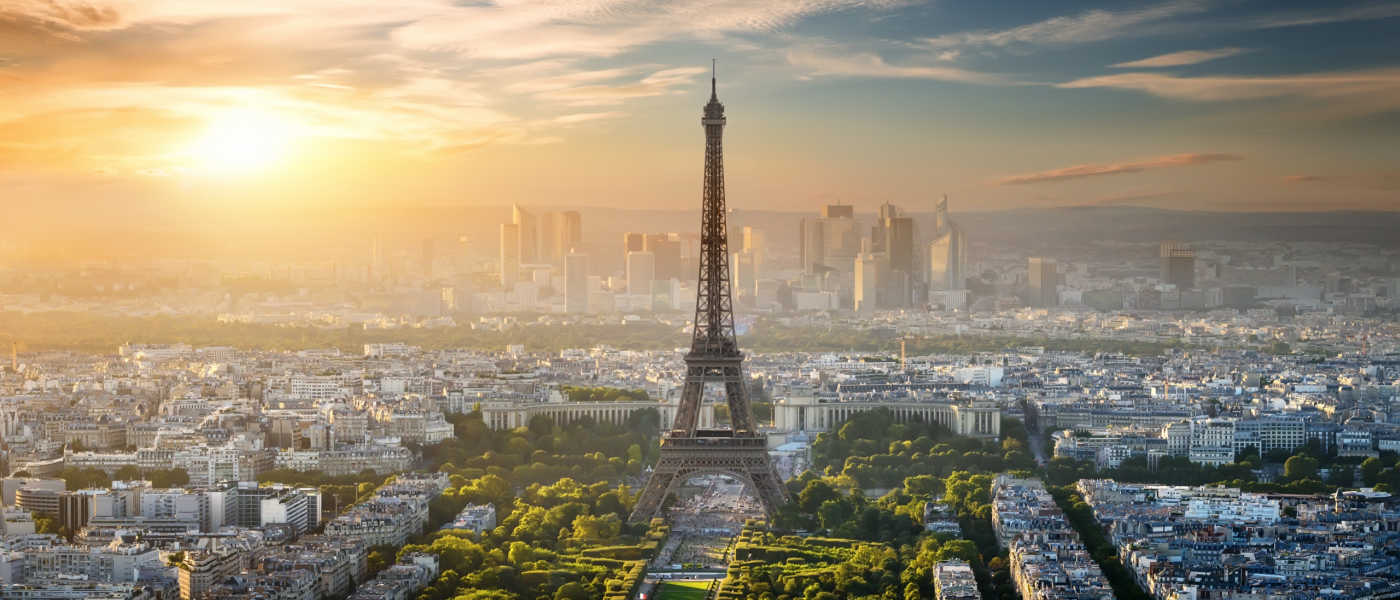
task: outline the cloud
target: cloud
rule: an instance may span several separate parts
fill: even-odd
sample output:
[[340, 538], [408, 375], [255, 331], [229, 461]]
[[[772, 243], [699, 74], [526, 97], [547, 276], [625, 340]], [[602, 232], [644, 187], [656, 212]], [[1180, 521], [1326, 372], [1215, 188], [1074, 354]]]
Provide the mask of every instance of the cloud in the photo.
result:
[[1374, 173], [1358, 175], [1325, 175], [1321, 174], [1289, 175], [1282, 178], [1285, 182], [1291, 184], [1323, 184], [1343, 188], [1386, 191], [1400, 190], [1400, 173]]
[[932, 48], [981, 47], [1005, 47], [1019, 45], [1062, 45], [1095, 42], [1143, 33], [1143, 29], [1180, 16], [1203, 12], [1206, 8], [1205, 2], [1196, 0], [1178, 0], [1140, 9], [1119, 11], [1093, 10], [1072, 16], [1061, 16], [1009, 29], [954, 33], [925, 39], [923, 43]]
[[1176, 52], [1139, 60], [1114, 64], [1109, 67], [1122, 68], [1153, 68], [1182, 66], [1198, 64], [1240, 54], [1249, 50], [1241, 48], [1228, 47], [1214, 50], [1196, 50]]
[[430, 18], [417, 19], [393, 30], [393, 40], [407, 48], [453, 52], [475, 57], [498, 59], [531, 59], [558, 56], [612, 56], [643, 45], [678, 39], [712, 39], [731, 33], [771, 32], [784, 29], [807, 17], [859, 9], [884, 10], [910, 3], [902, 0], [765, 0], [759, 3], [748, 0], [673, 0], [655, 3], [630, 0], [570, 0], [536, 1], [513, 0], [488, 4], [450, 5], [434, 12]]
[[1139, 172], [1156, 169], [1185, 166], [1202, 165], [1218, 162], [1244, 160], [1241, 155], [1222, 153], [1185, 153], [1129, 162], [1096, 164], [1085, 164], [1027, 174], [1008, 176], [996, 181], [997, 185], [1019, 185], [1062, 181], [1072, 179]]
[[1283, 178], [1286, 182], [1293, 183], [1328, 182], [1333, 182], [1343, 179], [1338, 176], [1316, 175], [1288, 175]]
[[1007, 84], [1006, 80], [997, 75], [977, 72], [949, 66], [933, 65], [891, 65], [878, 55], [871, 53], [837, 54], [807, 49], [788, 51], [787, 56], [789, 64], [809, 70], [811, 75], [853, 77], [926, 79], [944, 81], [987, 84]]
[[87, 2], [70, 2], [55, 0], [12, 0], [0, 6], [0, 22], [8, 22], [46, 28], [51, 31], [70, 30], [109, 29], [122, 25], [122, 16], [115, 8]]
[[1327, 103], [1329, 110], [1348, 109], [1353, 113], [1381, 112], [1400, 108], [1400, 69], [1373, 69], [1359, 71], [1270, 76], [1217, 76], [1185, 77], [1159, 73], [1134, 72], [1085, 78], [1057, 84], [1061, 88], [1075, 89], [1090, 88], [1107, 88], [1137, 91], [1168, 99], [1198, 102], [1230, 101], [1280, 97], [1294, 97]]
[[[692, 90], [705, 67], [659, 63], [654, 57], [618, 56], [652, 44], [686, 41], [710, 42], [783, 31], [814, 15], [889, 10], [915, 0], [672, 0], [664, 2], [629, 0], [404, 0], [382, 3], [335, 0], [176, 0], [0, 0], [0, 113], [0, 122], [23, 123], [25, 118], [65, 111], [82, 116], [110, 108], [133, 110], [111, 116], [109, 129], [144, 144], [92, 144], [100, 135], [60, 127], [48, 136], [23, 127], [28, 139], [3, 139], [8, 163], [52, 157], [52, 161], [115, 172], [169, 173], [169, 146], [219, 112], [250, 102], [303, 124], [320, 139], [352, 141], [357, 155], [380, 149], [428, 156], [486, 145], [555, 143], [563, 130], [581, 123], [623, 116], [624, 110], [579, 110], [573, 107], [615, 106]], [[179, 131], [156, 120], [135, 118], [142, 111], [156, 111], [191, 125]]]
[[1205, 0], [1173, 0], [1141, 8], [1115, 11], [1096, 9], [1074, 15], [1059, 16], [1003, 30], [986, 30], [952, 33], [924, 39], [923, 44], [933, 49], [965, 48], [1015, 48], [1025, 46], [1049, 46], [1091, 43], [1115, 39], [1184, 34], [1198, 35], [1203, 32], [1241, 31], [1384, 19], [1400, 16], [1400, 3], [1382, 3], [1322, 10], [1282, 12], [1236, 18], [1217, 16], [1201, 18], [1218, 4]]
[[561, 103], [571, 106], [587, 106], [616, 104], [632, 99], [658, 96], [678, 92], [702, 73], [708, 73], [709, 69], [702, 67], [685, 67], [660, 70], [634, 82], [599, 85], [586, 85], [547, 90], [534, 94], [537, 98]]
[[1400, 5], [1392, 2], [1337, 8], [1329, 7], [1323, 11], [1296, 12], [1266, 15], [1246, 20], [1247, 27], [1261, 29], [1307, 26], [1357, 21], [1386, 19], [1400, 16]]
[[568, 125], [600, 120], [618, 118], [625, 116], [627, 114], [619, 111], [609, 111], [607, 112], [573, 113], [556, 117], [552, 120], [555, 123]]

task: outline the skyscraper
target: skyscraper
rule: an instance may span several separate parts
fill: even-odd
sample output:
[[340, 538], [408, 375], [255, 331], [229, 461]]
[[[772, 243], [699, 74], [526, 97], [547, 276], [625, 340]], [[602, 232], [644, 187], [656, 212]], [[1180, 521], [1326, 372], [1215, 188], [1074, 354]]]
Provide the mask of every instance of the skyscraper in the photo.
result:
[[750, 226], [745, 226], [742, 230], [742, 250], [752, 253], [755, 260], [755, 268], [758, 276], [762, 276], [763, 270], [763, 265], [767, 257], [767, 238], [765, 232], [761, 229]]
[[558, 221], [554, 218], [555, 212], [545, 212], [535, 216], [536, 229], [537, 258], [534, 262], [542, 264], [548, 264], [557, 268], [562, 267], [562, 257], [558, 252], [557, 244], [558, 240], [557, 229]]
[[501, 224], [500, 229], [500, 248], [499, 252], [500, 270], [500, 283], [508, 291], [512, 289], [518, 280], [521, 261], [521, 245], [520, 226], [516, 224]]
[[858, 312], [870, 312], [878, 308], [878, 299], [881, 282], [880, 277], [881, 257], [873, 253], [867, 252], [862, 252], [854, 260], [853, 268], [854, 272], [854, 280], [853, 307]]
[[583, 313], [589, 310], [588, 259], [586, 254], [570, 253], [564, 258], [565, 300], [565, 312], [570, 313]]
[[912, 274], [914, 269], [914, 221], [911, 217], [896, 216], [884, 219], [882, 224], [884, 232], [883, 247], [877, 246], [877, 249], [882, 249], [888, 257], [891, 269]]
[[825, 205], [822, 210], [822, 218], [835, 218], [854, 219], [854, 207], [851, 205], [833, 204], [835, 205]]
[[1028, 263], [1028, 302], [1035, 307], [1053, 307], [1058, 305], [1058, 273], [1056, 260], [1042, 257], [1030, 257]]
[[939, 291], [966, 289], [966, 239], [959, 226], [949, 218], [946, 195], [936, 205], [935, 231], [929, 247], [930, 264], [929, 277], [930, 290]]
[[561, 269], [564, 261], [570, 251], [580, 247], [581, 241], [581, 215], [576, 211], [552, 212], [542, 214], [539, 221], [540, 226], [539, 235], [540, 248], [539, 253], [540, 260]]
[[736, 297], [748, 300], [752, 299], [756, 292], [756, 284], [757, 276], [755, 255], [751, 251], [741, 250], [732, 254], [734, 293]]
[[885, 229], [887, 220], [898, 216], [898, 208], [890, 202], [886, 202], [879, 207], [876, 222], [872, 228], [871, 237], [874, 248], [882, 250], [886, 247], [885, 234]]
[[560, 245], [563, 253], [567, 255], [570, 251], [581, 249], [582, 241], [582, 229], [581, 216], [578, 211], [565, 211], [558, 213], [562, 222], [558, 229], [561, 236], [561, 240]]
[[853, 207], [846, 205], [828, 205], [823, 208], [821, 218], [803, 218], [800, 224], [800, 257], [804, 273], [819, 273], [830, 270], [848, 273], [852, 271], [855, 257], [859, 254], [860, 235], [854, 216]]
[[684, 276], [682, 272], [682, 246], [680, 240], [672, 239], [670, 235], [662, 233], [663, 234], [649, 234], [644, 237], [644, 251], [652, 254], [654, 258], [655, 272], [655, 278], [664, 280], [678, 279]]
[[627, 293], [631, 295], [651, 294], [651, 283], [655, 277], [655, 255], [650, 252], [643, 251], [627, 253], [626, 262]]
[[517, 252], [519, 262], [530, 264], [536, 263], [539, 259], [538, 229], [535, 216], [518, 205], [513, 205], [513, 218], [512, 223], [517, 227], [519, 243]]
[[1195, 288], [1195, 252], [1176, 241], [1162, 241], [1159, 249], [1160, 265], [1160, 278], [1163, 283], [1175, 285], [1179, 290], [1187, 290]]
[[824, 230], [821, 219], [807, 218], [803, 217], [799, 223], [799, 246], [800, 264], [803, 272], [809, 274], [816, 273], [824, 269], [824, 264], [823, 250], [825, 245], [824, 238]]
[[624, 256], [629, 252], [639, 252], [644, 250], [645, 238], [645, 234], [634, 232], [628, 232], [623, 234], [623, 246]]

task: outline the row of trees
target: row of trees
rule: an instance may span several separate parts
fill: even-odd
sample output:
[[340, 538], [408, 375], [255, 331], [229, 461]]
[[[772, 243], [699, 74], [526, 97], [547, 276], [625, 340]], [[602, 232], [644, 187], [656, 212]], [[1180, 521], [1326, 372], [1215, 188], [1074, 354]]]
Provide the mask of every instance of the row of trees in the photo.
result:
[[1116, 549], [1094, 517], [1092, 509], [1075, 489], [1069, 486], [1051, 486], [1048, 490], [1072, 527], [1077, 531], [1088, 552], [1101, 568], [1113, 591], [1116, 598], [1120, 600], [1151, 600], [1152, 596], [1144, 591], [1134, 578], [1129, 568], [1122, 564]]
[[562, 385], [560, 390], [570, 402], [634, 402], [651, 401], [645, 390], [632, 390], [610, 387], [593, 387]]
[[[1129, 482], [1195, 486], [1206, 485], [1223, 485], [1240, 488], [1246, 491], [1307, 494], [1330, 493], [1341, 487], [1353, 487], [1358, 464], [1368, 486], [1386, 482], [1400, 485], [1400, 470], [1396, 467], [1394, 453], [1364, 461], [1357, 457], [1336, 457], [1305, 447], [1290, 455], [1286, 452], [1272, 452], [1262, 459], [1254, 447], [1241, 452], [1234, 462], [1216, 466], [1197, 464], [1182, 456], [1161, 456], [1154, 469], [1144, 455], [1127, 458], [1116, 468], [1099, 469], [1092, 461], [1078, 461], [1062, 457], [1052, 458], [1046, 469], [1046, 480], [1055, 485], [1070, 485], [1082, 478], [1108, 478]], [[1260, 473], [1279, 474], [1270, 481], [1260, 481]]]
[[820, 435], [812, 446], [812, 469], [827, 476], [839, 476], [847, 487], [872, 488], [890, 488], [899, 486], [906, 477], [921, 475], [943, 478], [955, 471], [997, 472], [1010, 469], [1028, 469], [1034, 467], [1034, 460], [1027, 448], [1025, 431], [1018, 421], [1009, 419], [1002, 421], [1004, 440], [981, 440], [956, 435], [940, 424], [920, 422], [897, 423], [892, 413], [882, 409], [862, 413], [851, 418], [835, 431]]
[[596, 423], [588, 419], [560, 427], [546, 417], [533, 418], [527, 426], [510, 431], [486, 428], [479, 412], [449, 416], [457, 431], [456, 437], [423, 449], [424, 459], [450, 476], [451, 487], [430, 505], [430, 523], [446, 523], [468, 504], [491, 504], [497, 509], [497, 527], [478, 534], [463, 530], [435, 531], [402, 548], [399, 552], [430, 552], [438, 555], [443, 572], [417, 597], [423, 600], [467, 599], [480, 600], [530, 599], [587, 600], [623, 593], [636, 583], [631, 575], [638, 560], [654, 551], [658, 540], [642, 527], [628, 526], [625, 521], [635, 502], [635, 493], [620, 481], [640, 474], [645, 460], [658, 454], [658, 413], [640, 410], [625, 426]]
[[[851, 543], [882, 542], [893, 552], [900, 567], [894, 580], [881, 574], [878, 586], [868, 576], [845, 567], [844, 574], [859, 578], [855, 587], [835, 585], [842, 577], [818, 578], [822, 585], [814, 587], [804, 582], [805, 570], [774, 579], [782, 569], [773, 565], [756, 569], [779, 600], [785, 597], [810, 599], [823, 592], [840, 596], [873, 594], [885, 598], [932, 598], [931, 571], [936, 562], [955, 556], [971, 563], [985, 598], [1016, 598], [1005, 557], [999, 549], [991, 525], [990, 487], [993, 473], [1033, 468], [1034, 462], [1026, 448], [1027, 436], [1019, 421], [1009, 420], [1002, 423], [1004, 438], [1001, 442], [959, 437], [940, 425], [927, 423], [896, 423], [892, 413], [877, 410], [858, 414], [834, 431], [820, 435], [812, 447], [813, 468], [787, 484], [793, 501], [779, 510], [773, 524], [780, 529], [816, 531], [849, 539]], [[963, 539], [934, 536], [923, 530], [923, 509], [928, 502], [944, 502], [956, 513]], [[879, 499], [866, 498], [870, 490], [882, 490]]]
[[[166, 488], [183, 486], [189, 483], [188, 473], [183, 469], [153, 469], [143, 470], [133, 466], [123, 466], [115, 471], [111, 476], [101, 469], [93, 468], [65, 467], [58, 472], [55, 477], [64, 480], [67, 490], [76, 490], [98, 488], [109, 488], [112, 481], [150, 480], [154, 488]], [[13, 472], [13, 477], [32, 477], [31, 473], [25, 470]]]
[[[774, 525], [780, 529], [801, 529], [812, 524], [834, 538], [781, 536], [771, 532], [748, 532], [736, 550], [736, 558], [757, 560], [732, 573], [750, 597], [790, 600], [838, 597], [933, 598], [932, 571], [936, 563], [956, 557], [971, 564], [986, 598], [1016, 599], [1005, 556], [998, 547], [991, 525], [990, 473], [955, 472], [943, 478], [926, 475], [913, 475], [878, 499], [869, 501], [858, 489], [843, 489], [835, 477], [818, 477], [810, 472], [788, 484], [793, 492], [792, 502], [780, 510]], [[922, 527], [923, 508], [927, 502], [943, 502], [953, 509], [961, 527], [962, 537], [929, 534]], [[843, 549], [878, 548], [886, 559], [878, 562], [855, 558]]]
[[913, 544], [899, 546], [848, 539], [782, 536], [750, 526], [740, 535], [735, 548], [736, 562], [732, 565], [724, 587], [724, 598], [758, 598], [762, 600], [834, 600], [838, 598], [878, 598], [911, 600], [934, 597], [932, 569], [939, 562], [952, 559], [977, 561], [976, 550], [970, 542], [946, 536], [925, 536]]

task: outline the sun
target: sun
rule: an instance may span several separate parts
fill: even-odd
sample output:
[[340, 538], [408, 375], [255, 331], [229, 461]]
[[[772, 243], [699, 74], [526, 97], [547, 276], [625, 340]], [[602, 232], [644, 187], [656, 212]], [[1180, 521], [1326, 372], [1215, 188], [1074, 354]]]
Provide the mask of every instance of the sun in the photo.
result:
[[188, 150], [193, 166], [206, 173], [227, 174], [239, 174], [270, 170], [280, 164], [287, 156], [296, 138], [294, 122], [281, 115], [253, 109], [237, 109], [224, 112], [211, 119], [201, 136], [192, 143]]

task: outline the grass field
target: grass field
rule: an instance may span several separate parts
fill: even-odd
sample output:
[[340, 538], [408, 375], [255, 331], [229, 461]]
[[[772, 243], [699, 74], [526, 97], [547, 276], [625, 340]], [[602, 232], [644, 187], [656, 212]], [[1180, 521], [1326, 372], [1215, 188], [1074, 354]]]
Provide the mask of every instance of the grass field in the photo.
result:
[[654, 600], [704, 600], [710, 581], [668, 581], [661, 584], [657, 589]]

